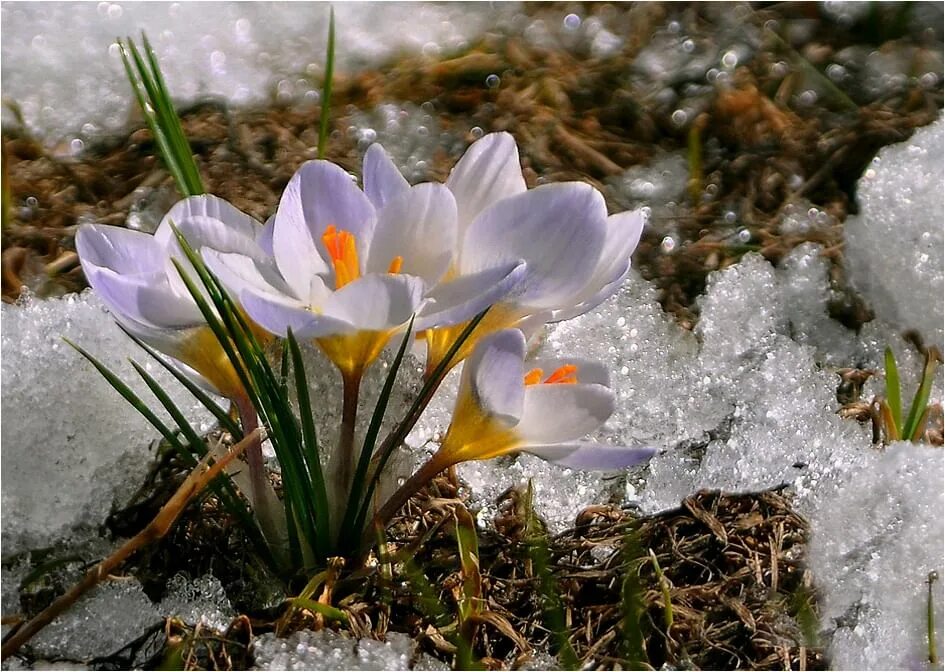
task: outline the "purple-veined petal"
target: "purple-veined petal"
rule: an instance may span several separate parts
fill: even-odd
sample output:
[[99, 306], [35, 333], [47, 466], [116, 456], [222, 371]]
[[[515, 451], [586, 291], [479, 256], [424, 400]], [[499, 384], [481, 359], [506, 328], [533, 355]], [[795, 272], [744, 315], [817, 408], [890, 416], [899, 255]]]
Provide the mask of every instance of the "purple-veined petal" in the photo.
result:
[[585, 470], [614, 471], [642, 464], [648, 460], [657, 452], [655, 448], [642, 446], [638, 447], [617, 446], [588, 442], [566, 443], [522, 446], [521, 450], [566, 467]]
[[580, 439], [603, 424], [615, 410], [615, 394], [602, 384], [539, 384], [526, 386], [523, 414], [515, 430], [525, 444], [559, 443]]
[[378, 211], [391, 199], [407, 190], [409, 185], [381, 145], [376, 143], [368, 148], [364, 156], [362, 167], [362, 180], [365, 194]]
[[573, 306], [558, 310], [554, 310], [548, 320], [550, 322], [557, 322], [573, 318], [584, 314], [597, 307], [616, 293], [620, 288], [626, 279], [630, 272], [631, 265], [628, 261], [623, 272], [616, 277], [613, 281], [605, 285], [595, 294], [589, 298]]
[[518, 305], [534, 310], [553, 309], [567, 306], [583, 289], [597, 264], [606, 232], [606, 206], [600, 193], [590, 185], [573, 182], [541, 186], [519, 195], [508, 198], [483, 211], [470, 226], [464, 237], [459, 267], [461, 274], [473, 273], [500, 263], [524, 259], [528, 266], [520, 294], [515, 300]]
[[346, 321], [330, 316], [313, 312], [304, 305], [285, 296], [266, 293], [247, 288], [240, 293], [239, 301], [252, 320], [271, 333], [284, 338], [291, 327], [294, 336], [300, 339], [310, 339], [339, 334], [348, 333], [354, 330], [353, 326]]
[[[295, 297], [278, 272], [273, 261], [269, 259], [261, 261], [240, 254], [224, 253], [206, 247], [201, 254], [207, 267], [219, 278], [235, 300], [244, 289], [252, 289], [261, 292], [278, 295], [287, 295], [292, 299], [297, 299], [301, 304], [319, 305], [321, 301], [313, 303], [309, 301], [310, 297]], [[318, 276], [312, 276], [321, 284], [319, 292], [323, 301], [330, 293]]]
[[275, 217], [273, 236], [273, 252], [279, 269], [285, 279], [298, 295], [303, 296], [310, 286], [312, 275], [329, 273], [328, 255], [321, 240], [328, 225], [353, 233], [362, 263], [365, 258], [375, 221], [374, 207], [345, 171], [333, 163], [319, 160], [305, 163], [293, 176], [282, 195]]
[[527, 191], [520, 164], [518, 151], [514, 138], [505, 132], [487, 134], [473, 143], [452, 170], [445, 185], [453, 192], [456, 199], [460, 234], [486, 208], [503, 199]]
[[378, 220], [371, 243], [366, 267], [368, 273], [387, 273], [395, 257], [403, 259], [399, 272], [420, 277], [431, 286], [441, 278], [451, 264], [456, 242], [456, 206], [451, 192], [442, 185], [431, 183], [425, 183], [410, 188], [391, 198], [383, 209], [378, 212]]
[[424, 282], [417, 277], [400, 274], [370, 274], [357, 279], [332, 293], [323, 306], [324, 314], [350, 324], [355, 330], [382, 331], [390, 330], [403, 325], [420, 306], [423, 300]]
[[275, 220], [275, 216], [273, 214], [258, 231], [256, 235], [256, 242], [259, 246], [268, 256], [273, 257], [273, 233]]
[[526, 271], [525, 264], [516, 261], [472, 274], [460, 276], [453, 280], [442, 282], [433, 288], [426, 296], [430, 300], [423, 308], [417, 318], [415, 325], [418, 330], [454, 325], [469, 320], [487, 308], [501, 301], [509, 295], [514, 293], [524, 278]]
[[163, 271], [165, 257], [159, 244], [148, 234], [115, 226], [86, 224], [79, 227], [75, 237], [75, 244], [84, 269], [87, 264], [111, 269], [122, 274], [136, 274]]
[[[254, 239], [260, 227], [260, 223], [225, 200], [212, 195], [207, 194], [185, 198], [174, 205], [163, 218], [154, 235], [155, 240], [160, 244], [167, 247], [176, 240], [170, 225], [172, 223], [179, 228], [190, 218], [211, 218], [219, 221], [225, 229], [235, 234]], [[202, 243], [215, 247], [209, 240]], [[192, 245], [197, 245], [188, 238]]]
[[606, 221], [606, 235], [598, 262], [594, 270], [590, 275], [584, 288], [575, 298], [575, 305], [554, 312], [553, 321], [568, 319], [583, 314], [596, 307], [616, 292], [629, 272], [631, 255], [639, 242], [647, 217], [643, 209], [610, 215]]
[[487, 336], [480, 341], [464, 365], [463, 374], [463, 384], [469, 386], [474, 399], [485, 415], [499, 420], [509, 426], [515, 425], [522, 416], [525, 399], [525, 392], [523, 362], [525, 354], [525, 337], [518, 329], [504, 329]]
[[162, 270], [150, 274], [122, 275], [110, 269], [96, 266], [88, 262], [83, 265], [83, 269], [90, 284], [96, 292], [115, 312], [148, 326], [156, 328], [181, 328], [203, 323], [203, 318], [196, 305], [189, 296], [181, 296], [175, 293]]
[[579, 384], [596, 384], [609, 387], [610, 380], [609, 371], [606, 366], [596, 360], [583, 359], [579, 357], [571, 358], [544, 358], [530, 359], [525, 362], [525, 371], [530, 371], [536, 368], [543, 370], [543, 379], [549, 376], [558, 369], [566, 365], [573, 365], [577, 367], [575, 374]]
[[[258, 231], [250, 230], [253, 236], [249, 236], [232, 228], [222, 220], [207, 216], [197, 215], [178, 221], [173, 221], [175, 225], [193, 249], [199, 253], [203, 250], [210, 249], [225, 253], [234, 253], [247, 256], [263, 261], [270, 258], [256, 242], [254, 235]], [[199, 282], [197, 273], [184, 253], [175, 237], [174, 238], [166, 243], [165, 250], [167, 261], [167, 275], [176, 292], [183, 296], [188, 295], [188, 291], [172, 259], [179, 263], [190, 278]]]

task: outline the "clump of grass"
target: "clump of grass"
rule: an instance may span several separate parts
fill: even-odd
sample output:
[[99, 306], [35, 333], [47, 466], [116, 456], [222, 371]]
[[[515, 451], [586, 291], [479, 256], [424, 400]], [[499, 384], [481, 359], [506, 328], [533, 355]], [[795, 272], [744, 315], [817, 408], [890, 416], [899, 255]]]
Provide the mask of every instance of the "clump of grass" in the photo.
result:
[[925, 350], [925, 360], [919, 385], [909, 407], [908, 415], [903, 414], [903, 399], [898, 366], [892, 349], [888, 346], [885, 351], [885, 398], [877, 399], [874, 403], [874, 422], [880, 427], [885, 444], [902, 440], [917, 442], [924, 436], [931, 408], [929, 402], [934, 374], [938, 365], [942, 360], [942, 356], [934, 346]]
[[146, 36], [142, 32], [142, 43], [146, 58], [142, 57], [141, 53], [133, 39], [117, 40], [127, 76], [146, 122], [154, 138], [163, 161], [172, 175], [179, 191], [184, 197], [204, 194], [205, 190], [191, 148], [173, 104], [156, 56]]

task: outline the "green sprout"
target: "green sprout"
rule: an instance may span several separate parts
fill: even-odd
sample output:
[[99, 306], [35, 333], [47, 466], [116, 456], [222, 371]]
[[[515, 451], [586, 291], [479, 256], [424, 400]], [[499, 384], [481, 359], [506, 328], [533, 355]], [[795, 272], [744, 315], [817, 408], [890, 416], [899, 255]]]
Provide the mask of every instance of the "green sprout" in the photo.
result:
[[936, 347], [928, 348], [925, 353], [925, 360], [919, 385], [910, 405], [908, 415], [903, 416], [902, 392], [898, 367], [891, 347], [885, 349], [885, 398], [878, 399], [875, 403], [877, 417], [873, 419], [882, 430], [885, 443], [903, 440], [918, 442], [924, 434], [931, 408], [929, 402], [933, 378], [938, 364], [942, 361], [942, 357]]
[[330, 11], [325, 71], [321, 101], [321, 109], [318, 148], [318, 159], [324, 159], [326, 155], [330, 113], [335, 54], [335, 28], [333, 7]]
[[180, 119], [174, 107], [156, 56], [146, 36], [142, 32], [142, 42], [146, 60], [141, 54], [133, 39], [127, 37], [127, 43], [119, 39], [117, 41], [127, 76], [144, 117], [158, 147], [160, 155], [175, 181], [179, 192], [185, 197], [204, 194], [205, 190], [189, 143], [183, 131]]

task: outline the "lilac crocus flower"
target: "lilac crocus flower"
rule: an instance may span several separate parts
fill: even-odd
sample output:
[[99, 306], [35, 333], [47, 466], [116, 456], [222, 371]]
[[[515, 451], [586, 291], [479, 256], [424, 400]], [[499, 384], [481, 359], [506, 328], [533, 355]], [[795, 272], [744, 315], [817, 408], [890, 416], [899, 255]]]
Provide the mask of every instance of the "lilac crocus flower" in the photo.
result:
[[538, 360], [525, 367], [526, 340], [519, 329], [504, 329], [483, 338], [464, 365], [459, 391], [451, 424], [438, 451], [431, 459], [432, 471], [470, 460], [480, 460], [520, 451], [528, 452], [550, 461], [570, 467], [589, 470], [615, 470], [639, 464], [649, 459], [656, 452], [652, 448], [607, 445], [580, 440], [604, 423], [615, 410], [615, 396], [609, 385], [606, 369], [600, 363], [578, 359], [562, 360]]
[[[431, 183], [409, 186], [379, 147], [372, 147], [364, 159], [364, 192], [357, 187], [343, 169], [327, 161], [311, 161], [303, 165], [287, 185], [273, 220], [272, 261], [255, 259], [245, 254], [205, 250], [204, 257], [208, 265], [239, 298], [249, 315], [261, 326], [282, 337], [290, 328], [296, 337], [314, 339], [347, 378], [357, 378], [395, 334], [427, 302], [426, 291], [442, 282], [452, 266], [458, 228], [455, 198], [446, 186]], [[473, 274], [460, 286], [448, 310], [428, 310], [428, 319], [467, 320], [515, 287], [521, 262], [492, 265], [485, 273]]]
[[255, 220], [222, 199], [206, 195], [187, 198], [177, 203], [163, 219], [154, 235], [118, 227], [89, 224], [81, 226], [76, 235], [76, 246], [84, 273], [89, 283], [110, 309], [117, 320], [142, 340], [182, 363], [220, 394], [232, 400], [245, 396], [239, 379], [172, 263], [173, 258], [189, 269], [189, 264], [179, 247], [171, 225], [175, 224], [195, 250], [207, 247], [245, 254], [258, 259], [265, 259], [266, 229]]
[[[492, 133], [473, 143], [451, 172], [446, 185], [456, 200], [457, 228], [452, 265], [438, 285], [427, 292], [430, 300], [418, 317], [417, 328], [425, 332], [428, 348], [428, 372], [439, 363], [472, 316], [492, 304], [496, 304], [455, 358], [454, 364], [468, 355], [478, 338], [499, 329], [513, 326], [530, 327], [579, 315], [596, 306], [615, 292], [630, 270], [630, 256], [639, 240], [646, 218], [641, 210], [608, 216], [603, 196], [591, 186], [577, 181], [546, 185], [527, 191], [515, 142], [509, 133]], [[376, 198], [388, 198], [409, 188], [385, 154], [369, 152], [365, 162], [365, 187], [370, 176]], [[490, 296], [479, 293], [471, 297], [465, 288], [490, 275], [504, 278], [513, 287], [503, 286]]]

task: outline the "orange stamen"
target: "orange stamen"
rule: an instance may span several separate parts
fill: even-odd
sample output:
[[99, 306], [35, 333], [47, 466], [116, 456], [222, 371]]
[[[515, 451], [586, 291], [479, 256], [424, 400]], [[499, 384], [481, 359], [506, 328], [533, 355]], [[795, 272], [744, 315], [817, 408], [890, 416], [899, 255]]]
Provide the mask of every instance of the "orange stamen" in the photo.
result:
[[544, 382], [544, 384], [575, 384], [578, 382], [577, 375], [577, 366], [571, 364], [567, 364], [554, 371]]
[[388, 273], [393, 274], [401, 273], [400, 272], [403, 265], [403, 257], [399, 255], [393, 258], [390, 264], [388, 269]]
[[360, 277], [360, 269], [356, 244], [355, 236], [346, 230], [339, 230], [333, 225], [329, 225], [323, 233], [322, 240], [329, 254], [334, 268], [336, 289], [340, 289], [347, 284]]
[[533, 385], [540, 383], [543, 375], [543, 370], [539, 368], [535, 368], [525, 374], [524, 379], [524, 383], [526, 386]]

